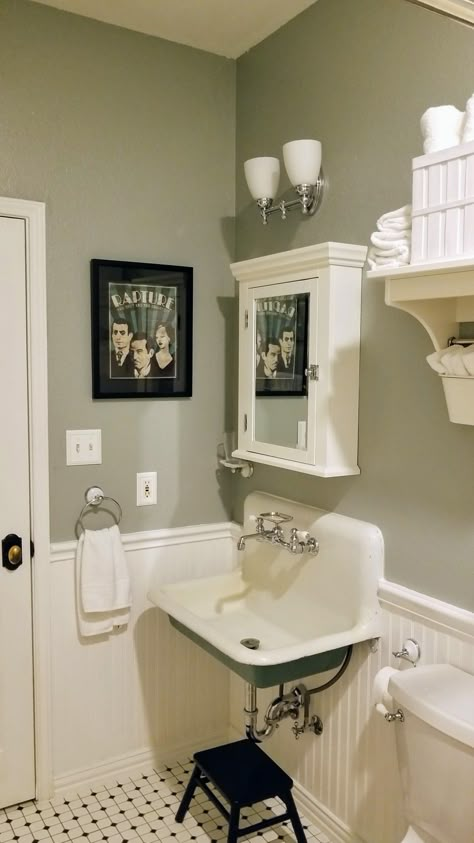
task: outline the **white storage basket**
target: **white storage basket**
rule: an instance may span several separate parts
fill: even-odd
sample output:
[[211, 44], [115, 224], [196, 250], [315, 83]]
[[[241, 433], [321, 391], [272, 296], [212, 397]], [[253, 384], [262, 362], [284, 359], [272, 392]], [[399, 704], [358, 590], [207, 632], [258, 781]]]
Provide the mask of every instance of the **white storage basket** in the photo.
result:
[[412, 248], [411, 263], [421, 263], [451, 258], [474, 256], [474, 141], [413, 159], [412, 230]]
[[474, 425], [474, 377], [440, 376], [442, 380], [448, 411], [450, 421], [461, 424]]

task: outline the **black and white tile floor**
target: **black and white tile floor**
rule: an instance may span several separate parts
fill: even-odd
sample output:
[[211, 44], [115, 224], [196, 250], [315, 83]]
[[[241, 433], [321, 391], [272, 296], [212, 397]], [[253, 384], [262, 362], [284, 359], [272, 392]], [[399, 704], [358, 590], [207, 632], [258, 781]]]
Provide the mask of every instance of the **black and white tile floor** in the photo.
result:
[[[92, 788], [84, 787], [75, 792], [43, 802], [29, 802], [0, 811], [0, 843], [106, 843], [209, 843], [225, 843], [227, 824], [219, 812], [201, 791], [197, 791], [183, 823], [174, 823], [174, 816], [192, 768], [192, 762], [188, 760], [170, 767], [164, 765], [132, 777], [121, 777]], [[283, 823], [247, 838], [254, 843], [268, 843], [275, 842], [295, 843], [290, 824]], [[243, 812], [241, 825], [254, 823], [275, 813], [279, 813], [284, 809], [275, 798]], [[308, 843], [331, 843], [326, 835], [301, 817]]]

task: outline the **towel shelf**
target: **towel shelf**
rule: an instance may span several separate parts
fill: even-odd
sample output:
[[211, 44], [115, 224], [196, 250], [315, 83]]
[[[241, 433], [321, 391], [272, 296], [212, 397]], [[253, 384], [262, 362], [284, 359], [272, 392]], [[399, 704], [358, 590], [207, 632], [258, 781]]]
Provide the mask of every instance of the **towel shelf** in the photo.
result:
[[112, 497], [104, 495], [103, 490], [99, 487], [89, 487], [85, 493], [86, 504], [83, 506], [78, 519], [78, 526], [84, 530], [85, 530], [82, 519], [88, 511], [96, 509], [105, 501], [109, 501], [117, 506], [118, 512], [114, 515], [117, 526], [120, 522], [122, 517], [122, 509], [118, 501]]
[[[401, 267], [384, 267], [367, 273], [367, 279], [385, 280], [385, 304], [405, 311], [418, 320], [428, 333], [437, 352], [451, 343], [472, 344], [473, 340], [447, 339], [458, 333], [459, 323], [474, 321], [474, 255], [455, 259], [444, 259], [423, 264], [419, 263]], [[459, 424], [474, 425], [474, 378], [465, 377], [441, 376], [450, 420]]]

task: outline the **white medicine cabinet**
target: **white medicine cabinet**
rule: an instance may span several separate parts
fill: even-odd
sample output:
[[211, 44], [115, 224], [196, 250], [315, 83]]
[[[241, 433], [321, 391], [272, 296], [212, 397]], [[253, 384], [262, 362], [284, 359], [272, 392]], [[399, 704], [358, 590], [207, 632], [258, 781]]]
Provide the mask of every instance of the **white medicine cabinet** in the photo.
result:
[[231, 264], [231, 270], [239, 285], [239, 371], [238, 446], [232, 455], [238, 458], [325, 477], [357, 474], [359, 371], [361, 280], [367, 250], [365, 246], [328, 242]]

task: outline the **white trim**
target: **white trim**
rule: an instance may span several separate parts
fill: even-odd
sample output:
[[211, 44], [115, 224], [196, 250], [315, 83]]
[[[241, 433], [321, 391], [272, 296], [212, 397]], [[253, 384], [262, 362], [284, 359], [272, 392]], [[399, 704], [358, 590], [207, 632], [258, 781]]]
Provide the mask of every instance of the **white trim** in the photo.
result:
[[308, 791], [295, 781], [293, 791], [295, 802], [299, 810], [310, 823], [318, 828], [329, 837], [332, 843], [363, 843], [362, 839], [357, 835]]
[[382, 579], [379, 582], [378, 596], [382, 606], [387, 606], [392, 611], [401, 611], [406, 615], [421, 621], [439, 627], [444, 631], [448, 631], [471, 641], [474, 637], [474, 613], [412, 590], [401, 585]]
[[26, 224], [28, 366], [29, 382], [30, 474], [31, 533], [35, 544], [35, 555], [32, 564], [33, 662], [34, 677], [35, 755], [36, 797], [43, 800], [52, 794], [51, 695], [49, 608], [49, 482], [48, 437], [47, 332], [46, 291], [45, 229], [45, 203], [0, 197], [0, 215], [24, 219]]
[[323, 243], [263, 256], [230, 264], [230, 269], [237, 281], [242, 282], [256, 281], [266, 285], [271, 278], [278, 283], [298, 280], [313, 277], [318, 270], [334, 263], [339, 266], [362, 267], [366, 259], [367, 247], [359, 245], [334, 242]]
[[[241, 530], [240, 526], [231, 522], [224, 522], [213, 524], [182, 527], [139, 532], [135, 533], [122, 534], [122, 542], [126, 551], [131, 551], [157, 548], [160, 547], [216, 540], [221, 540], [227, 538], [234, 540], [240, 535]], [[74, 558], [77, 544], [76, 540], [51, 544], [50, 553], [50, 563], [69, 561]]]
[[[172, 763], [189, 758], [197, 751], [203, 749], [202, 740], [184, 744], [176, 744], [165, 747], [157, 754], [151, 749], [144, 748], [141, 752], [133, 752], [87, 768], [82, 768], [55, 779], [54, 784], [55, 795], [72, 792], [85, 785], [90, 786], [103, 783], [111, 778], [131, 776], [139, 771], [145, 771], [164, 763]], [[205, 739], [205, 749], [227, 742], [227, 733], [220, 733]]]
[[466, 0], [409, 0], [409, 2], [432, 9], [432, 10], [446, 15], [453, 18], [474, 25], [474, 9], [472, 9], [472, 1]]

